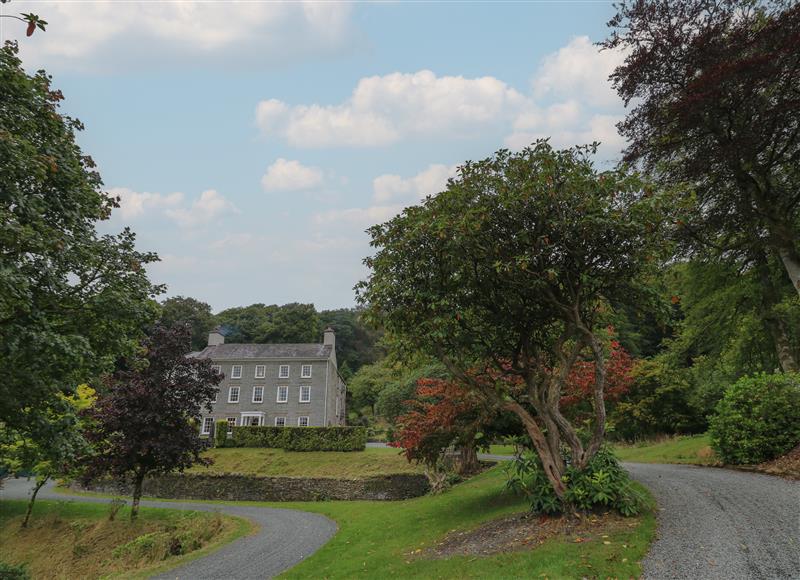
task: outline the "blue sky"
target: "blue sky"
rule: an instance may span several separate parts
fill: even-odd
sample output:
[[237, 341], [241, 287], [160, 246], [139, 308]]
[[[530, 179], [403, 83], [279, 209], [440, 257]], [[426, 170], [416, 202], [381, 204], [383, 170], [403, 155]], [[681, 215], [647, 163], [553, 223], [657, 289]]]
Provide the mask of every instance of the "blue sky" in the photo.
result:
[[168, 284], [168, 295], [188, 295], [208, 302], [216, 310], [253, 303], [313, 302], [321, 309], [354, 305], [353, 285], [367, 274], [360, 261], [370, 250], [364, 229], [441, 188], [460, 162], [484, 157], [501, 147], [519, 148], [538, 137], [550, 136], [556, 146], [602, 140], [601, 159], [615, 159], [622, 144], [613, 127], [625, 111], [605, 80], [621, 55], [598, 51], [591, 43], [602, 39], [614, 8], [607, 2], [465, 3], [76, 2], [31, 2], [16, 0], [2, 8], [6, 12], [35, 12], [50, 23], [46, 33], [24, 38], [21, 23], [3, 18], [0, 36], [20, 39], [22, 60], [29, 70], [44, 67], [67, 97], [63, 109], [86, 124], [80, 145], [96, 159], [108, 191], [122, 198], [122, 206], [100, 230], [111, 233], [128, 224], [137, 234], [140, 249], [158, 252], [163, 261], [150, 269], [152, 280]]

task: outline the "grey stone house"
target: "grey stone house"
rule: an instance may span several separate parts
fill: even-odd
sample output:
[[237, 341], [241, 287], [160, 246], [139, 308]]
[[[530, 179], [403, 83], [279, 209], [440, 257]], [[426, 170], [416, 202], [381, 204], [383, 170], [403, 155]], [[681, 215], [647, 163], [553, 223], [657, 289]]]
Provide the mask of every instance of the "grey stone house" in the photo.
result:
[[189, 355], [199, 358], [209, 359], [224, 377], [211, 413], [204, 412], [201, 418], [201, 435], [207, 436], [212, 433], [216, 421], [226, 420], [230, 426], [262, 425], [288, 427], [337, 426], [345, 424], [345, 402], [346, 386], [338, 372], [334, 330], [326, 328], [322, 344], [226, 344], [223, 334], [217, 328], [209, 334], [208, 346], [203, 350]]

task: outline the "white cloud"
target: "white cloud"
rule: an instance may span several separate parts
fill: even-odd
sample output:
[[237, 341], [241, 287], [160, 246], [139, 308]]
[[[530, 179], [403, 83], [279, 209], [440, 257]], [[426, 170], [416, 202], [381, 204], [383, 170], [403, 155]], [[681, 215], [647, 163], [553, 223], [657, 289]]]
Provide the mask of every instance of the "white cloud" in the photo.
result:
[[81, 2], [19, 0], [13, 3], [13, 12], [35, 12], [50, 23], [46, 34], [38, 34], [20, 46], [27, 65], [47, 65], [48, 69], [62, 66], [72, 69], [94, 70], [101, 69], [116, 70], [132, 65], [153, 67], [171, 61], [196, 62], [201, 56], [204, 64], [223, 64], [227, 67], [248, 64], [281, 64], [289, 59], [312, 55], [327, 55], [350, 43], [353, 36], [350, 23], [351, 5], [345, 2], [330, 3], [304, 2], [252, 2], [164, 1], [160, 2], [100, 0]]
[[190, 207], [186, 207], [166, 210], [165, 214], [176, 222], [180, 227], [191, 228], [207, 224], [227, 213], [238, 213], [238, 209], [229, 201], [215, 190], [205, 190], [199, 198], [193, 201]]
[[413, 177], [406, 178], [393, 174], [386, 174], [376, 177], [373, 181], [373, 198], [375, 202], [384, 204], [393, 200], [405, 200], [411, 202], [416, 202], [429, 195], [434, 195], [444, 190], [448, 179], [456, 175], [457, 166], [448, 166], [441, 164], [433, 164]]
[[274, 99], [262, 101], [257, 105], [256, 120], [264, 135], [284, 137], [292, 146], [305, 147], [387, 145], [409, 135], [435, 135], [443, 132], [460, 133], [474, 131], [482, 126], [511, 118], [525, 103], [525, 99], [519, 92], [494, 77], [469, 78], [450, 76], [438, 77], [428, 69], [413, 73], [395, 73], [361, 79], [348, 100], [338, 105], [290, 105]]
[[159, 193], [141, 192], [137, 192], [128, 188], [120, 187], [108, 189], [108, 194], [113, 197], [118, 197], [120, 207], [116, 210], [123, 219], [128, 220], [134, 219], [142, 215], [147, 211], [155, 209], [163, 209], [177, 206], [183, 202], [184, 196], [182, 192], [176, 192], [164, 195]]
[[323, 181], [323, 173], [319, 168], [304, 166], [299, 161], [280, 158], [269, 166], [261, 181], [262, 186], [265, 191], [293, 191], [309, 189], [321, 185]]
[[618, 51], [606, 50], [600, 51], [587, 36], [580, 36], [573, 39], [569, 44], [544, 58], [533, 82], [534, 97], [552, 96], [558, 98], [577, 96], [590, 104], [604, 106], [619, 104], [620, 100], [607, 78], [624, 59], [624, 55]]

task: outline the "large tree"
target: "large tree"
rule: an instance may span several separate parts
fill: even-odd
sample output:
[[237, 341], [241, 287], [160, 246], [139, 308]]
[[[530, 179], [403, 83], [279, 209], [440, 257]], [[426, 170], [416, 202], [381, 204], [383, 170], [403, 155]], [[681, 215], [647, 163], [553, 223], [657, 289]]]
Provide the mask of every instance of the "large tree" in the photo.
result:
[[[634, 303], [645, 295], [637, 282], [643, 270], [653, 263], [664, 209], [645, 183], [621, 169], [599, 172], [592, 166], [592, 146], [557, 151], [541, 141], [517, 154], [502, 150], [484, 161], [466, 163], [442, 193], [406, 210], [388, 222], [369, 229], [376, 254], [365, 261], [372, 275], [358, 287], [359, 299], [368, 306], [370, 316], [413, 347], [441, 360], [459, 383], [481, 393], [486, 403], [517, 414], [530, 436], [556, 494], [564, 498], [566, 464], [561, 452], [562, 440], [570, 447], [572, 464], [582, 469], [602, 445], [605, 433], [606, 352], [598, 331], [611, 300]], [[594, 362], [591, 433], [587, 443], [560, 410], [560, 400], [571, 369], [580, 358]], [[496, 380], [476, 380], [476, 373]]]
[[89, 424], [86, 437], [95, 445], [95, 452], [88, 467], [87, 477], [109, 474], [118, 477], [131, 477], [133, 484], [132, 519], [137, 517], [144, 478], [149, 475], [180, 471], [198, 462], [208, 462], [199, 455], [208, 446], [199, 436], [198, 422], [203, 407], [210, 411], [222, 377], [212, 367], [211, 360], [186, 357], [190, 350], [191, 332], [187, 325], [180, 324], [170, 327], [156, 326], [143, 344], [143, 360], [131, 360], [109, 379], [109, 391], [99, 397], [95, 405], [88, 410]]
[[161, 318], [162, 324], [169, 326], [179, 323], [187, 323], [191, 327], [192, 337], [192, 349], [201, 350], [208, 345], [208, 333], [216, 324], [209, 304], [190, 297], [177, 296], [167, 299], [162, 303]]
[[[608, 24], [614, 30], [603, 46], [624, 51], [626, 58], [610, 77], [619, 93], [631, 110], [618, 128], [629, 143], [624, 159], [640, 164], [662, 183], [670, 184], [684, 192], [686, 214], [679, 220], [689, 250], [737, 264], [740, 271], [752, 268], [763, 271], [772, 259], [782, 262], [787, 282], [800, 295], [800, 170], [800, 3], [782, 0], [637, 0], [619, 4], [617, 14]], [[772, 314], [765, 316], [784, 370], [798, 370], [800, 362], [790, 354], [784, 324]], [[783, 293], [780, 282], [764, 276], [762, 284], [766, 311], [771, 312]]]
[[157, 306], [152, 298], [162, 289], [149, 283], [144, 266], [158, 258], [154, 254], [135, 251], [134, 234], [126, 229], [118, 235], [97, 236], [96, 223], [107, 218], [117, 202], [103, 193], [101, 180], [92, 161], [76, 144], [75, 133], [83, 128], [80, 122], [58, 112], [62, 94], [50, 86], [50, 78], [42, 71], [30, 76], [24, 71], [14, 43], [7, 43], [0, 51], [0, 257], [0, 403], [0, 420], [10, 427], [24, 429], [36, 422], [47, 423], [45, 414], [38, 411], [58, 403], [57, 393], [71, 394], [77, 385], [111, 369], [119, 355], [132, 352], [145, 326], [155, 317]]

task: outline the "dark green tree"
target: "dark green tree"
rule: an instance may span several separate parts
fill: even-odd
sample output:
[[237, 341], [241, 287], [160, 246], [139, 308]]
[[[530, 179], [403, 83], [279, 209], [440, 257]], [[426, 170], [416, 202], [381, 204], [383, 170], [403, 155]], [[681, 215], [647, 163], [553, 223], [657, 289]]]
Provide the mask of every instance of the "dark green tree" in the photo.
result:
[[375, 362], [383, 353], [378, 344], [381, 337], [381, 333], [367, 325], [363, 319], [361, 309], [355, 308], [345, 308], [341, 309], [322, 311], [319, 316], [323, 327], [332, 327], [336, 333], [337, 357], [341, 371], [346, 368], [355, 373], [363, 366]]
[[[800, 295], [800, 171], [800, 105], [800, 52], [796, 35], [800, 25], [800, 4], [781, 0], [636, 0], [619, 4], [617, 15], [608, 23], [614, 32], [603, 44], [608, 48], [625, 50], [627, 57], [611, 77], [622, 99], [632, 108], [618, 129], [630, 144], [625, 153], [626, 161], [639, 163], [653, 178], [682, 192], [684, 213], [679, 219], [685, 251], [732, 264], [735, 271], [760, 270], [775, 260], [783, 264], [784, 279], [762, 278], [761, 285], [765, 311], [773, 313], [787, 287]], [[785, 323], [767, 313], [766, 320], [784, 371], [798, 370], [800, 363], [790, 352]]]
[[216, 323], [212, 314], [210, 305], [190, 297], [176, 296], [162, 302], [161, 321], [164, 325], [170, 326], [180, 322], [189, 324], [192, 331], [192, 349], [201, 351], [207, 344], [209, 330], [214, 328]]
[[[502, 150], [484, 161], [466, 163], [444, 192], [369, 230], [376, 253], [364, 261], [371, 271], [370, 278], [358, 286], [359, 300], [368, 307], [370, 318], [404, 341], [407, 348], [418, 350], [441, 361], [458, 382], [481, 393], [487, 403], [518, 415], [543, 463], [546, 474], [559, 499], [566, 497], [565, 462], [561, 453], [562, 441], [570, 448], [572, 464], [581, 470], [601, 447], [605, 436], [605, 353], [598, 326], [611, 300], [637, 304], [649, 295], [639, 283], [643, 273], [655, 264], [662, 245], [661, 222], [668, 214], [659, 195], [654, 195], [646, 183], [620, 169], [598, 173], [591, 160], [594, 147], [580, 147], [558, 151], [541, 141], [517, 154]], [[594, 362], [591, 432], [587, 443], [560, 410], [560, 399], [570, 370], [579, 358]]]
[[31, 422], [47, 422], [45, 415], [37, 412], [57, 404], [57, 393], [71, 394], [76, 386], [112, 369], [118, 356], [134, 351], [146, 325], [156, 317], [157, 305], [153, 299], [162, 289], [147, 280], [145, 265], [158, 260], [155, 254], [136, 251], [134, 234], [128, 229], [117, 235], [97, 236], [96, 223], [107, 218], [118, 202], [103, 193], [101, 179], [91, 159], [76, 145], [75, 134], [84, 127], [80, 122], [58, 112], [62, 94], [51, 86], [50, 77], [41, 71], [30, 77], [23, 69], [14, 43], [7, 43], [0, 51], [0, 258], [0, 371], [4, 378], [0, 385], [0, 421], [12, 428], [30, 426]]

